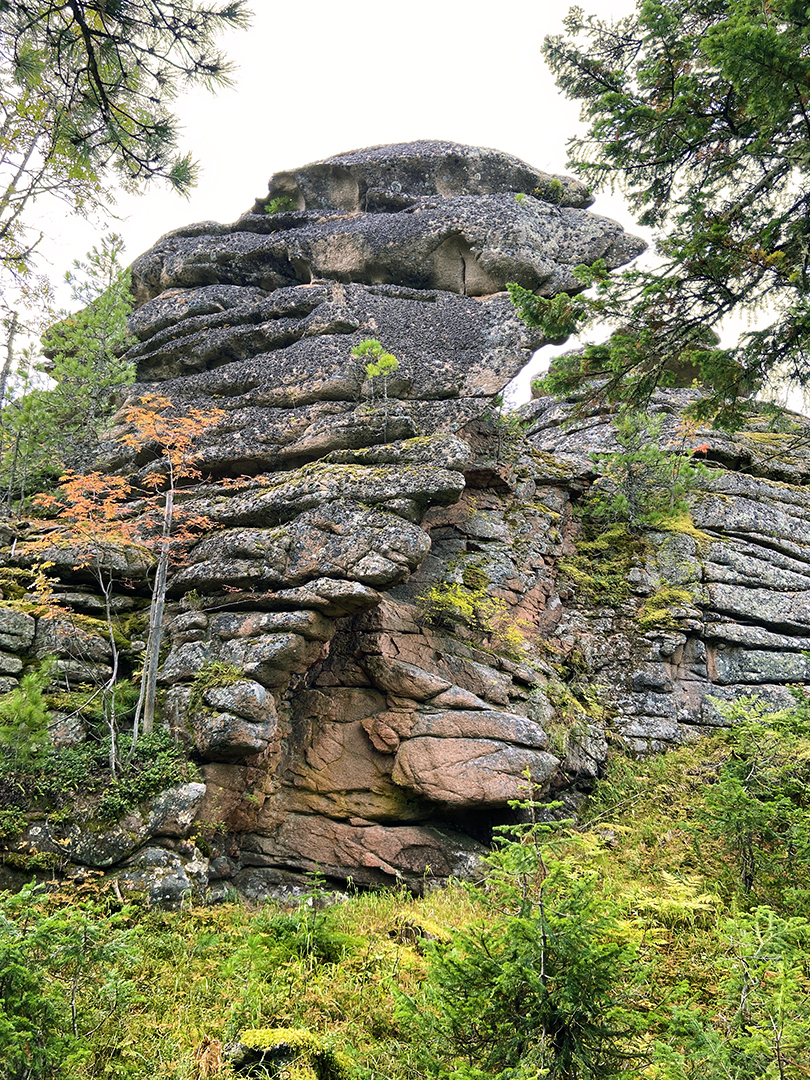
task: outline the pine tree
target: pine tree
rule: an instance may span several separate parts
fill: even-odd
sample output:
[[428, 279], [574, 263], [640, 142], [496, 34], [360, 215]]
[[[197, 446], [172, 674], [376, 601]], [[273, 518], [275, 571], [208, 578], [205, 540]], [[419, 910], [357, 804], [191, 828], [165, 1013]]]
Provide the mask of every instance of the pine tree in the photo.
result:
[[[414, 1018], [423, 1032], [425, 1070], [432, 1076], [453, 1075], [471, 1080], [546, 1077], [550, 1080], [631, 1080], [639, 1075], [640, 1047], [637, 1037], [647, 1022], [639, 990], [647, 973], [621, 927], [621, 914], [593, 873], [582, 872], [556, 854], [551, 834], [559, 828], [538, 823], [504, 828], [489, 861], [490, 877], [480, 896], [491, 909], [491, 916], [477, 928], [456, 933], [451, 942], [431, 946], [427, 1009]], [[532, 812], [542, 807], [529, 803]]]
[[35, 200], [46, 194], [60, 198], [70, 211], [84, 213], [110, 204], [115, 183], [140, 191], [150, 180], [163, 179], [183, 193], [194, 183], [196, 168], [189, 154], [177, 151], [178, 124], [169, 107], [182, 85], [200, 84], [213, 89], [229, 84], [230, 66], [215, 46], [216, 37], [227, 28], [247, 26], [248, 12], [243, 0], [214, 4], [185, 0], [141, 0], [137, 3], [102, 0], [19, 0], [0, 4], [0, 160], [0, 276], [28, 273], [38, 238], [27, 229], [26, 217]]
[[[619, 186], [640, 214], [640, 223], [660, 230], [657, 246], [663, 264], [656, 270], [631, 269], [611, 279], [602, 266], [580, 271], [583, 285], [597, 285], [595, 298], [570, 304], [567, 319], [545, 302], [521, 298], [540, 320], [550, 319], [551, 336], [559, 338], [581, 325], [581, 319], [610, 320], [619, 328], [608, 347], [588, 351], [557, 374], [555, 388], [562, 391], [588, 382], [600, 396], [643, 404], [656, 385], [673, 380], [673, 367], [695, 366], [710, 391], [695, 413], [730, 427], [740, 422], [748, 395], [770, 380], [787, 378], [802, 386], [810, 382], [810, 197], [808, 193], [810, 122], [806, 90], [810, 72], [810, 24], [805, 3], [789, 0], [643, 0], [634, 15], [610, 24], [573, 8], [566, 21], [566, 34], [546, 39], [544, 54], [563, 92], [581, 103], [589, 133], [572, 141], [572, 167], [594, 186]], [[737, 348], [718, 348], [710, 332], [727, 314], [759, 313], [767, 305], [767, 325], [744, 333]]]
[[[120, 358], [126, 338], [126, 319], [132, 305], [128, 271], [121, 265], [122, 239], [110, 233], [82, 260], [77, 260], [66, 276], [73, 302], [80, 310], [52, 312], [52, 325], [42, 340], [50, 363], [34, 365], [27, 375], [7, 383], [14, 398], [0, 413], [0, 470], [8, 511], [16, 498], [21, 505], [27, 494], [47, 486], [66, 469], [83, 465], [86, 453], [113, 413], [119, 392], [134, 379], [134, 366]], [[42, 376], [48, 375], [56, 384], [48, 390], [42, 386]]]

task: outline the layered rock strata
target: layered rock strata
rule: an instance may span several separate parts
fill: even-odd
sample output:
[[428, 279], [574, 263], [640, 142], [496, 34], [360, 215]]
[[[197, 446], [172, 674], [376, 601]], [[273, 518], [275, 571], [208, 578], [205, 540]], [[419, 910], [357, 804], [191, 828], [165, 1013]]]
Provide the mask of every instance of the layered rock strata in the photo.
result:
[[[166, 236], [132, 267], [133, 290], [140, 304], [132, 320], [139, 395], [155, 391], [186, 407], [223, 409], [226, 416], [199, 440], [201, 464], [213, 482], [195, 492], [195, 504], [218, 528], [195, 548], [171, 586], [178, 599], [193, 593], [200, 609], [181, 612], [169, 625], [173, 646], [162, 668], [167, 717], [204, 761], [208, 792], [201, 816], [243, 833], [234, 854], [222, 854], [213, 873], [251, 895], [312, 869], [367, 885], [468, 873], [487, 834], [488, 816], [520, 795], [527, 769], [539, 791], [560, 780], [559, 760], [548, 751], [542, 709], [528, 708], [529, 689], [538, 679], [526, 668], [516, 682], [494, 653], [454, 644], [438, 648], [409, 592], [393, 599], [431, 552], [431, 514], [460, 502], [474, 457], [465, 435], [544, 341], [519, 322], [504, 290], [513, 279], [546, 295], [578, 288], [572, 266], [601, 259], [619, 266], [643, 248], [615, 223], [587, 212], [590, 197], [574, 180], [546, 176], [505, 155], [447, 144], [427, 143], [360, 151], [272, 178], [268, 196], [231, 227], [197, 225]], [[382, 393], [351, 348], [371, 336], [400, 360]], [[135, 455], [114, 439], [104, 450], [108, 469], [150, 471], [149, 448]], [[195, 680], [216, 661], [245, 676], [230, 685], [195, 693]], [[259, 762], [260, 779], [245, 797], [245, 772]], [[472, 838], [465, 814], [474, 809], [485, 815]]]
[[[805, 417], [792, 413], [780, 430], [773, 430], [766, 416], [733, 435], [705, 428], [685, 441], [682, 417], [698, 391], [676, 390], [658, 393], [650, 409], [661, 418], [661, 443], [682, 454], [694, 445], [710, 469], [689, 494], [690, 519], [672, 522], [667, 531], [646, 530], [646, 554], [628, 574], [629, 596], [620, 604], [570, 603], [556, 633], [585, 656], [590, 678], [609, 712], [611, 728], [636, 752], [660, 750], [724, 721], [719, 705], [744, 697], [759, 697], [777, 707], [793, 704], [792, 688], [810, 682], [810, 665], [806, 652], [810, 638], [810, 466], [806, 457], [810, 425]], [[526, 408], [529, 441], [538, 451], [550, 454], [570, 478], [594, 481], [599, 473], [592, 454], [619, 450], [610, 416], [595, 412], [572, 419], [570, 407], [544, 399]], [[661, 612], [660, 624], [640, 633], [639, 613], [663, 587], [675, 587], [685, 596]]]
[[[204, 480], [181, 491], [180, 500], [213, 523], [170, 582], [169, 649], [162, 663], [163, 718], [200, 766], [202, 780], [168, 792], [109, 830], [71, 824], [55, 837], [37, 820], [12, 845], [18, 854], [57, 850], [74, 864], [97, 867], [164, 903], [195, 889], [214, 898], [234, 889], [254, 899], [301, 883], [309, 871], [371, 887], [404, 880], [411, 888], [474, 872], [494, 825], [508, 818], [510, 802], [532, 794], [574, 802], [600, 773], [611, 733], [639, 752], [663, 748], [721, 721], [714, 700], [753, 690], [781, 702], [790, 683], [804, 681], [808, 642], [807, 471], [793, 434], [699, 435], [715, 471], [692, 496], [691, 527], [654, 535], [629, 571], [626, 595], [594, 602], [564, 570], [578, 549], [577, 507], [600, 472], [590, 452], [616, 446], [607, 414], [572, 417], [569, 406], [541, 400], [526, 408], [523, 429], [501, 416], [496, 397], [544, 342], [518, 320], [503, 289], [513, 279], [545, 295], [578, 289], [572, 267], [599, 259], [620, 266], [643, 248], [615, 223], [588, 212], [589, 195], [572, 179], [545, 176], [505, 154], [442, 143], [420, 143], [351, 153], [273, 177], [268, 196], [231, 227], [204, 223], [167, 235], [133, 265], [135, 399], [157, 392], [183, 409], [223, 410], [197, 443]], [[103, 635], [0, 608], [5, 688], [11, 687], [30, 656], [58, 655], [60, 677], [75, 686], [93, 683], [109, 662]], [[139, 483], [160, 465], [155, 447], [126, 447], [121, 426], [100, 449], [99, 462]], [[133, 549], [105, 555], [119, 582], [113, 608], [123, 617], [142, 602], [148, 569]], [[97, 614], [101, 602], [68, 548], [54, 548], [64, 607]], [[367, 337], [378, 338], [400, 361], [382, 388], [351, 350]], [[640, 612], [665, 584], [691, 599], [641, 628]], [[665, 416], [662, 438], [681, 448], [676, 426], [688, 392], [671, 392], [654, 405]], [[67, 715], [57, 735], [67, 743], [83, 735]]]

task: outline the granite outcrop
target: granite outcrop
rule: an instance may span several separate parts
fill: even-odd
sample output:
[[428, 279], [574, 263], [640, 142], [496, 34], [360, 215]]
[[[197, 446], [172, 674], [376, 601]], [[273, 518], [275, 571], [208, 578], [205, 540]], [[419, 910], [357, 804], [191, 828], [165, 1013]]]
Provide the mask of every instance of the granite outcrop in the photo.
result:
[[[796, 416], [790, 433], [771, 433], [763, 422], [733, 436], [701, 431], [695, 441], [712, 470], [690, 494], [691, 519], [679, 528], [647, 534], [620, 594], [593, 599], [566, 570], [581, 538], [578, 509], [601, 471], [591, 453], [617, 447], [610, 415], [543, 398], [505, 416], [499, 396], [544, 341], [518, 319], [504, 288], [512, 280], [547, 296], [579, 289], [572, 267], [601, 259], [618, 268], [644, 249], [617, 224], [588, 210], [590, 196], [574, 179], [547, 176], [506, 154], [448, 143], [415, 143], [344, 154], [272, 177], [268, 193], [232, 226], [203, 223], [167, 235], [132, 265], [135, 310], [128, 356], [138, 368], [130, 400], [158, 393], [180, 409], [220, 410], [196, 444], [201, 477], [178, 493], [182, 502], [211, 523], [170, 579], [161, 669], [162, 719], [198, 766], [199, 778], [148, 801], [112, 828], [76, 821], [54, 836], [37, 816], [6, 846], [19, 859], [54, 849], [62, 874], [93, 867], [160, 903], [177, 903], [190, 892], [216, 900], [234, 891], [253, 899], [300, 888], [314, 871], [337, 885], [428, 887], [451, 876], [474, 876], [494, 826], [513, 816], [512, 803], [531, 794], [573, 807], [601, 774], [612, 739], [639, 753], [661, 750], [725, 721], [716, 703], [749, 692], [782, 703], [806, 676], [810, 643], [810, 502], [802, 446], [808, 422]], [[78, 691], [109, 671], [109, 646], [85, 619], [100, 609], [91, 580], [64, 548], [55, 568], [65, 615], [61, 620], [0, 607], [1, 689], [11, 689], [32, 657], [56, 655], [59, 678]], [[159, 464], [154, 446], [128, 446], [124, 410], [97, 452], [99, 467], [142, 484]], [[144, 601], [150, 566], [134, 549], [108, 555], [116, 580], [113, 609], [122, 621]], [[693, 391], [662, 392], [651, 407], [664, 418], [660, 438], [676, 452], [690, 453], [678, 424]], [[378, 338], [399, 362], [382, 389], [351, 350], [366, 338]], [[85, 733], [68, 714], [55, 718], [54, 736], [69, 746]], [[649, 600], [674, 587], [681, 600], [651, 619]], [[8, 539], [7, 564], [25, 565], [25, 544]], [[142, 644], [131, 640], [124, 668], [136, 669]]]

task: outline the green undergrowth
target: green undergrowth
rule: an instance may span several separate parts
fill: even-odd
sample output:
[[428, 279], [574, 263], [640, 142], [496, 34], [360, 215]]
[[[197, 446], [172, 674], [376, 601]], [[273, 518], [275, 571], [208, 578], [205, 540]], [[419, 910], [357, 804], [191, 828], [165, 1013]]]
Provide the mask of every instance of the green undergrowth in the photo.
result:
[[197, 768], [187, 760], [183, 749], [165, 728], [158, 728], [141, 736], [134, 753], [130, 758], [131, 735], [121, 735], [118, 741], [122, 761], [114, 778], [109, 767], [109, 736], [92, 737], [77, 745], [55, 749], [48, 746], [28, 760], [15, 760], [4, 755], [0, 759], [0, 839], [13, 840], [31, 820], [46, 819], [53, 833], [75, 822], [103, 828], [118, 821], [144, 801], [177, 784], [197, 779]]
[[547, 1077], [551, 1080], [771, 1080], [801, 1080], [810, 1029], [810, 840], [810, 709], [801, 698], [795, 707], [770, 715], [754, 702], [737, 702], [730, 711], [736, 726], [665, 754], [637, 762], [614, 751], [606, 774], [584, 806], [578, 824], [545, 824], [542, 805], [523, 803], [525, 825], [508, 828], [489, 862], [486, 879], [473, 888], [456, 883], [418, 899], [402, 889], [350, 895], [333, 903], [316, 881], [301, 905], [230, 903], [167, 912], [125, 903], [104, 880], [0, 899], [1, 1054], [10, 1080], [43, 1077], [199, 1080], [234, 1076], [222, 1057], [230, 1042], [262, 1051], [252, 1076], [466, 1080]]

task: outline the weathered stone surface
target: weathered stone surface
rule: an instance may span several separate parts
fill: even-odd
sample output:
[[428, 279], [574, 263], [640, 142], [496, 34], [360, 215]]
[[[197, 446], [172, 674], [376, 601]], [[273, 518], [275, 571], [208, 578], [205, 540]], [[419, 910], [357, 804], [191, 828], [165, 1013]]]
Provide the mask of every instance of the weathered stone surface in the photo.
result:
[[408, 735], [411, 739], [423, 736], [446, 739], [491, 738], [509, 742], [516, 745], [545, 750], [548, 744], [548, 737], [541, 726], [524, 717], [505, 712], [488, 709], [480, 711], [457, 710], [422, 713]]
[[[699, 728], [724, 722], [714, 700], [729, 701], [741, 693], [756, 693], [776, 707], [791, 704], [789, 685], [810, 683], [804, 652], [810, 639], [810, 589], [808, 464], [800, 449], [810, 426], [805, 418], [793, 416], [790, 436], [768, 432], [756, 416], [749, 427], [733, 435], [703, 429], [695, 437], [714, 467], [688, 497], [695, 529], [681, 534], [652, 533], [646, 567], [632, 570], [630, 585], [636, 598], [597, 613], [581, 601], [563, 615], [564, 638], [587, 656], [592, 678], [615, 717], [612, 724], [635, 752], [655, 751], [689, 738]], [[527, 410], [533, 421], [532, 444], [588, 482], [588, 450], [611, 450], [617, 447], [607, 416], [580, 416], [569, 428], [564, 425], [565, 406], [541, 399]], [[633, 620], [642, 602], [664, 584], [689, 589], [695, 605], [677, 605], [666, 612], [667, 625], [640, 635]], [[662, 420], [662, 442], [679, 448], [677, 425], [679, 412], [694, 400], [695, 391], [676, 390], [657, 394], [653, 406]]]
[[339, 879], [350, 877], [360, 885], [392, 884], [401, 879], [418, 890], [428, 877], [439, 881], [452, 877], [470, 878], [478, 871], [484, 850], [481, 845], [454, 831], [414, 825], [390, 826], [368, 823], [349, 824], [320, 817], [291, 814], [271, 833], [244, 837], [245, 857], [253, 855], [254, 865], [316, 872]]
[[285, 196], [296, 201], [300, 209], [331, 209], [343, 211], [372, 210], [378, 206], [383, 211], [408, 205], [411, 198], [437, 193], [446, 196], [503, 192], [530, 193], [547, 198], [561, 206], [588, 207], [593, 200], [585, 185], [567, 176], [551, 176], [535, 169], [511, 155], [495, 150], [439, 141], [423, 141], [404, 144], [386, 145], [345, 153], [286, 172], [277, 173], [270, 179], [267, 199], [257, 199], [254, 213], [263, 213], [266, 200]]
[[805, 654], [793, 652], [770, 652], [754, 649], [719, 648], [714, 658], [714, 677], [718, 683], [727, 685], [768, 684], [776, 683], [797, 684], [810, 681], [810, 661]]
[[810, 632], [810, 588], [805, 592], [786, 593], [731, 584], [711, 584], [706, 586], [705, 593], [707, 606], [713, 611], [727, 617], [738, 619], [742, 618], [769, 627], [772, 632], [789, 632], [804, 634]]
[[506, 806], [511, 801], [526, 797], [529, 782], [539, 792], [547, 789], [559, 766], [558, 758], [541, 750], [533, 750], [490, 739], [460, 738], [411, 737], [399, 748], [392, 776], [395, 782], [434, 802], [465, 808]]
[[274, 699], [264, 686], [252, 680], [243, 679], [221, 687], [213, 687], [203, 691], [201, 707], [187, 709], [186, 715], [197, 751], [207, 760], [231, 762], [265, 753], [278, 739], [278, 718]]
[[608, 744], [604, 729], [600, 725], [587, 722], [578, 726], [568, 734], [565, 758], [562, 763], [563, 771], [580, 779], [590, 777], [595, 779], [601, 775], [607, 762], [608, 752]]
[[206, 793], [205, 783], [191, 782], [164, 791], [152, 801], [146, 827], [148, 837], [163, 836], [184, 839], [189, 835], [195, 819], [197, 811]]
[[366, 721], [331, 723], [320, 719], [313, 725], [302, 754], [290, 768], [287, 778], [294, 790], [285, 793], [278, 799], [269, 800], [259, 821], [260, 827], [270, 814], [274, 818], [283, 810], [284, 814], [294, 811], [323, 814], [333, 818], [388, 822], [402, 822], [425, 819], [425, 811], [420, 802], [392, 781], [391, 776], [394, 762], [391, 756], [377, 750], [367, 732]]
[[23, 664], [21, 659], [17, 656], [6, 653], [0, 653], [0, 674], [5, 675], [16, 675], [22, 670]]
[[20, 651], [29, 647], [33, 641], [36, 628], [35, 620], [28, 614], [0, 606], [0, 648], [14, 652]]
[[[74, 713], [68, 714], [57, 712], [51, 712], [48, 727], [48, 734], [51, 744], [58, 749], [78, 745], [86, 739], [86, 728], [81, 716]], [[6, 692], [6, 687], [2, 686], [2, 681], [0, 681], [0, 692]]]
[[198, 900], [203, 899], [207, 885], [207, 860], [196, 848], [190, 858], [184, 858], [175, 852], [156, 847], [148, 847], [139, 853], [128, 867], [111, 875], [123, 893], [134, 893], [143, 895], [148, 903], [171, 910], [181, 907], [184, 900], [193, 898]]
[[[319, 282], [280, 289], [257, 301], [256, 290], [244, 289], [244, 305], [217, 316], [184, 320], [129, 351], [128, 357], [137, 363], [144, 382], [161, 382], [160, 392], [181, 393], [187, 398], [217, 397], [221, 408], [244, 411], [253, 408], [289, 410], [323, 402], [355, 406], [365, 397], [370, 407], [371, 387], [362, 361], [351, 356], [352, 347], [383, 325], [392, 350], [402, 357], [400, 369], [391, 375], [391, 391], [398, 401], [426, 401], [485, 395], [498, 378], [510, 378], [531, 349], [542, 342], [536, 331], [528, 331], [517, 318], [506, 297], [499, 294], [481, 300], [434, 290]], [[143, 320], [160, 299], [141, 307], [138, 316]], [[186, 291], [192, 298], [206, 289], [190, 289]]]
[[154, 566], [154, 557], [146, 548], [134, 545], [98, 544], [98, 557], [92, 560], [93, 565], [88, 565], [86, 546], [78, 546], [69, 542], [69, 535], [66, 531], [64, 541], [50, 546], [29, 548], [26, 544], [17, 545], [14, 556], [9, 556], [5, 561], [17, 566], [31, 567], [45, 563], [51, 564], [54, 574], [58, 574], [63, 582], [82, 582], [91, 588], [97, 584], [99, 572], [105, 576], [120, 578], [138, 578], [143, 576]]
[[580, 209], [555, 206], [531, 197], [518, 201], [510, 191], [498, 194], [418, 197], [407, 210], [388, 213], [337, 215], [320, 220], [311, 214], [296, 222], [272, 217], [238, 221], [231, 232], [199, 236], [168, 235], [150, 252], [136, 260], [132, 268], [134, 292], [142, 300], [166, 290], [220, 284], [256, 287], [269, 291], [321, 279], [377, 285], [392, 283], [416, 289], [437, 289], [476, 297], [503, 291], [508, 280], [547, 294], [582, 288], [570, 272], [576, 264], [602, 259], [613, 269], [644, 251], [643, 242], [627, 237], [617, 223]]
[[386, 691], [402, 697], [425, 701], [449, 689], [450, 683], [441, 677], [422, 670], [415, 665], [387, 657], [370, 655], [363, 658], [361, 662], [364, 668], [374, 680], [377, 686]]
[[141, 808], [131, 811], [121, 822], [103, 829], [83, 828], [77, 823], [52, 828], [47, 820], [30, 825], [13, 844], [13, 849], [28, 855], [40, 852], [60, 855], [82, 865], [97, 868], [108, 868], [119, 864], [144, 842], [155, 837], [185, 838], [189, 835], [198, 810], [205, 795], [205, 784], [190, 783], [165, 791]]

